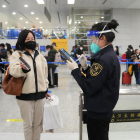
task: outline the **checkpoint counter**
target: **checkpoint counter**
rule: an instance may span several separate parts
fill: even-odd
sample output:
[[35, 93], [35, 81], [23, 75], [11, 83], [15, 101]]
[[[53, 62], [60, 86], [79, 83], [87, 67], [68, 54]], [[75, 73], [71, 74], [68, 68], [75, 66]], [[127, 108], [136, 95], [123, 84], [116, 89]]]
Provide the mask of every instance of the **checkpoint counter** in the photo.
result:
[[[113, 112], [111, 120], [111, 123], [114, 123], [113, 125], [115, 125], [115, 123], [127, 123], [129, 122], [133, 123], [134, 122], [140, 122], [140, 109], [137, 105], [137, 107], [134, 107], [134, 102], [130, 102], [132, 103], [127, 103], [132, 106], [129, 111], [129, 109], [124, 109], [126, 108], [122, 106], [124, 105], [117, 107], [120, 109], [118, 110], [119, 109], [114, 109]], [[84, 107], [84, 103], [83, 99], [84, 95], [82, 91], [80, 91], [79, 102], [79, 140], [88, 140], [86, 130], [85, 124], [87, 123], [87, 112], [85, 108]], [[136, 88], [132, 89], [120, 89], [120, 97], [130, 97], [130, 100], [131, 98], [132, 100], [133, 96], [138, 96], [140, 95], [140, 91], [139, 88]], [[128, 99], [127, 102], [129, 102]], [[126, 100], [125, 98], [124, 100]], [[128, 107], [130, 107], [129, 105]]]

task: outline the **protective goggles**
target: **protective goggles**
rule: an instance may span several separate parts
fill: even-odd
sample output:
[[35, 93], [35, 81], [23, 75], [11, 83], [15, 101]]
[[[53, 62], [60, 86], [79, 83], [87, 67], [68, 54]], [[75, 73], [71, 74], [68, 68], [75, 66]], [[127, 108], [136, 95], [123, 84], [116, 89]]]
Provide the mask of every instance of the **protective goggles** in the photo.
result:
[[88, 31], [87, 35], [88, 37], [93, 36], [98, 36], [100, 34], [101, 35], [103, 33], [112, 32], [112, 30], [106, 30], [104, 31]]

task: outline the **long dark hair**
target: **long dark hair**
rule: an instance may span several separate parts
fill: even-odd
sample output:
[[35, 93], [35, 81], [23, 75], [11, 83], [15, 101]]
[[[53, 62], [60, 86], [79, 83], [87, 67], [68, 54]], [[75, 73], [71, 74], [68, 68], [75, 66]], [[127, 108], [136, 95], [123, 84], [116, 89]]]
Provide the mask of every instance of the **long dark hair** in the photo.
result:
[[[21, 31], [21, 33], [19, 35], [16, 45], [16, 49], [14, 50], [20, 50], [21, 51], [25, 50], [24, 44], [27, 37], [29, 33], [32, 33], [34, 37], [34, 41], [35, 40], [35, 36], [33, 32], [30, 30], [25, 30]], [[34, 49], [35, 51], [36, 46], [35, 44]]]
[[13, 51], [12, 53], [12, 48], [10, 44], [8, 43], [6, 43], [8, 53], [9, 52], [12, 56]]
[[[116, 20], [112, 19], [109, 23], [101, 22], [97, 24], [94, 24], [90, 30], [91, 31], [102, 31], [104, 27], [106, 28], [104, 30], [104, 31], [107, 30], [109, 30], [114, 29], [117, 33], [116, 29], [118, 25], [119, 26], [118, 22]], [[114, 42], [113, 41], [115, 37], [115, 36], [114, 32], [106, 32], [108, 33], [104, 33], [101, 35], [101, 37], [99, 33], [98, 38], [100, 36], [100, 38], [104, 35], [106, 38], [108, 43]], [[105, 26], [106, 24], [108, 26], [105, 27]]]

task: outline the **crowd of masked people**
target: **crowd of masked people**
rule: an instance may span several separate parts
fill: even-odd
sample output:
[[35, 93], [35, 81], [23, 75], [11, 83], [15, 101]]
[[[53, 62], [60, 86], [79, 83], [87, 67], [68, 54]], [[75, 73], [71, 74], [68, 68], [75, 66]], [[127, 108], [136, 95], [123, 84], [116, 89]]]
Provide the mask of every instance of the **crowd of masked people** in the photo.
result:
[[[125, 62], [140, 62], [140, 47], [139, 45], [139, 49], [135, 49], [135, 51], [132, 45], [128, 45], [127, 51], [123, 54], [121, 59], [123, 59], [120, 61]], [[133, 74], [135, 75], [136, 83], [136, 84], [140, 85], [140, 64], [127, 64], [127, 70], [130, 75], [133, 76]], [[116, 45], [114, 50], [116, 53], [117, 57], [119, 57], [119, 47], [117, 46]], [[128, 60], [125, 60], [126, 59]]]

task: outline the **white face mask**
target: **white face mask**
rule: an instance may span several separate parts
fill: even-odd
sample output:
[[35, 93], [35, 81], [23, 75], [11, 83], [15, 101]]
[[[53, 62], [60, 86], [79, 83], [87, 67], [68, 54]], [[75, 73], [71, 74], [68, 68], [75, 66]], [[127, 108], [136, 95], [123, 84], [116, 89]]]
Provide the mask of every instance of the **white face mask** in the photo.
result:
[[36, 50], [39, 50], [39, 47], [36, 47]]
[[80, 50], [83, 50], [82, 46], [81, 48], [80, 46]]
[[4, 48], [7, 50], [7, 47]]

